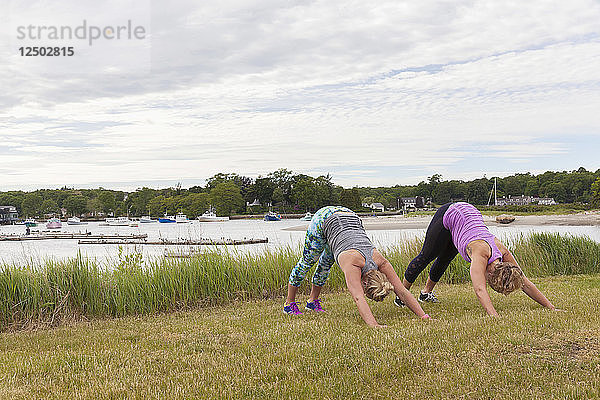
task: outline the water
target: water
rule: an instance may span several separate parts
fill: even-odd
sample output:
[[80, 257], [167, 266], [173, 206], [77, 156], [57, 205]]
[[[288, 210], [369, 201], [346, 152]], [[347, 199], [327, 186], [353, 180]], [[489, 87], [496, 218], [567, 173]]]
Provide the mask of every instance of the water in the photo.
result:
[[[147, 234], [149, 241], [164, 239], [186, 239], [191, 240], [204, 238], [215, 239], [242, 239], [247, 238], [261, 239], [268, 238], [268, 244], [234, 246], [241, 251], [257, 251], [264, 250], [265, 246], [272, 248], [288, 244], [300, 243], [303, 239], [305, 232], [293, 231], [283, 231], [282, 228], [298, 225], [303, 221], [287, 220], [272, 222], [268, 222], [260, 220], [233, 220], [224, 222], [204, 222], [194, 221], [184, 224], [166, 223], [153, 223], [141, 224], [137, 227], [119, 226], [102, 226], [97, 222], [91, 222], [86, 225], [68, 225], [64, 222], [62, 229], [52, 231], [69, 232], [89, 232], [93, 234], [115, 235]], [[117, 257], [119, 245], [80, 245], [77, 240], [62, 239], [58, 240], [25, 241], [17, 242], [8, 241], [0, 242], [0, 263], [19, 264], [27, 263], [32, 261], [37, 262], [50, 258], [62, 259], [76, 256], [79, 250], [83, 256], [96, 259], [102, 262], [110, 262]], [[188, 246], [132, 245], [120, 246], [129, 251], [142, 251], [145, 258], [164, 255], [165, 249], [188, 249]], [[20, 225], [0, 226], [0, 233], [7, 234], [23, 234], [26, 226]], [[31, 230], [46, 230], [45, 225], [41, 224]]]
[[[148, 240], [169, 239], [198, 239], [202, 238], [221, 239], [268, 238], [268, 244], [234, 246], [237, 251], [258, 252], [286, 245], [299, 246], [304, 240], [305, 231], [288, 231], [283, 228], [301, 225], [306, 226], [307, 222], [296, 220], [287, 220], [268, 222], [260, 220], [233, 220], [224, 222], [200, 222], [196, 221], [186, 224], [163, 224], [159, 223], [141, 224], [137, 227], [115, 227], [101, 226], [96, 222], [78, 226], [63, 225], [62, 232], [90, 232], [94, 234], [148, 234]], [[118, 253], [118, 245], [79, 245], [76, 240], [62, 240], [53, 240], [12, 242], [0, 242], [0, 263], [18, 264], [37, 263], [49, 258], [63, 259], [76, 256], [79, 251], [83, 255], [97, 260], [107, 265], [114, 263]], [[491, 226], [489, 230], [501, 240], [505, 240], [521, 235], [527, 235], [533, 232], [555, 232], [565, 235], [587, 236], [600, 243], [600, 226], [535, 226]], [[400, 241], [425, 236], [425, 229], [389, 229], [387, 230], [367, 230], [368, 235], [377, 247], [384, 247]], [[151, 245], [139, 246], [121, 246], [127, 251], [141, 251], [146, 259], [163, 255], [166, 248], [172, 250], [175, 248], [186, 249], [190, 246], [165, 246]], [[15, 226], [0, 226], [0, 233], [20, 234], [25, 232], [25, 227], [21, 225]], [[34, 229], [45, 229], [43, 225], [40, 226]]]

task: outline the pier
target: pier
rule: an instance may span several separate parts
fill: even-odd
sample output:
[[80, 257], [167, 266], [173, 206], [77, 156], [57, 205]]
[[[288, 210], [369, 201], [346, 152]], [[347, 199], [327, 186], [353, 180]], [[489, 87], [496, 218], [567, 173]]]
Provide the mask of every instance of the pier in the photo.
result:
[[98, 244], [101, 245], [161, 245], [165, 246], [192, 245], [240, 245], [255, 244], [268, 243], [268, 238], [262, 239], [240, 239], [236, 240], [232, 239], [210, 239], [188, 240], [171, 240], [167, 239], [155, 241], [137, 240], [121, 240], [107, 239], [79, 240], [77, 244], [88, 245]]
[[118, 235], [93, 235], [90, 233], [79, 233], [57, 232], [44, 232], [44, 233], [25, 235], [0, 235], [0, 241], [18, 241], [41, 240], [71, 239], [84, 239], [107, 240], [139, 240], [146, 239], [148, 235], [144, 234]]

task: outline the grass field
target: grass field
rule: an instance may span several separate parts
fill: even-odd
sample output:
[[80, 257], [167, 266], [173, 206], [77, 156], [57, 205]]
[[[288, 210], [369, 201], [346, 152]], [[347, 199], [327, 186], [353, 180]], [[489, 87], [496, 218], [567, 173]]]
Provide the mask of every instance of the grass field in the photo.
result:
[[330, 293], [325, 296], [326, 313], [291, 317], [281, 314], [282, 300], [254, 300], [173, 313], [94, 320], [62, 325], [54, 329], [0, 333], [0, 399], [112, 398], [145, 399], [243, 398], [268, 399], [582, 399], [600, 398], [600, 274], [537, 278], [533, 280], [555, 305], [567, 311], [563, 313], [543, 309], [520, 292], [507, 297], [492, 293], [492, 300], [501, 317], [495, 319], [485, 316], [469, 284], [438, 285], [439, 304], [425, 304], [425, 310], [437, 319], [431, 322], [418, 320], [408, 309], [394, 307], [391, 296], [381, 303], [371, 303], [375, 316], [388, 328], [370, 329], [363, 323], [349, 294], [345, 292]]
[[[287, 246], [265, 251], [258, 254], [241, 253], [231, 248], [209, 248], [192, 258], [143, 260], [140, 253], [122, 251], [109, 270], [95, 261], [80, 257], [64, 260], [49, 260], [24, 266], [16, 265], [0, 266], [0, 331], [16, 330], [59, 325], [63, 321], [93, 319], [148, 314], [188, 309], [209, 305], [221, 305], [240, 300], [279, 298], [285, 294], [290, 270], [296, 263], [301, 253], [301, 248]], [[576, 237], [547, 233], [536, 233], [526, 237], [519, 236], [507, 242], [528, 277], [560, 275], [594, 274], [600, 272], [600, 244], [586, 237]], [[412, 258], [419, 252], [422, 242], [418, 239], [397, 242], [391, 246], [381, 249], [401, 276]], [[460, 283], [469, 281], [469, 267], [461, 257], [456, 257], [442, 277], [442, 283]], [[340, 268], [333, 266], [325, 291], [336, 291], [346, 287]], [[417, 283], [422, 282], [428, 274], [421, 274]], [[303, 287], [307, 287], [309, 279], [305, 279]]]

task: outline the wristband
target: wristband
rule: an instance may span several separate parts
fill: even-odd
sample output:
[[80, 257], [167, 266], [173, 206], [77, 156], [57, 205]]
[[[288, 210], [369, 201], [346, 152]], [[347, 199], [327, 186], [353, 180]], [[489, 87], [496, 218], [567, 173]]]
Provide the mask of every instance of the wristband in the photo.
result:
[[430, 319], [431, 317], [430, 318], [429, 314], [425, 314], [420, 318], [423, 319]]

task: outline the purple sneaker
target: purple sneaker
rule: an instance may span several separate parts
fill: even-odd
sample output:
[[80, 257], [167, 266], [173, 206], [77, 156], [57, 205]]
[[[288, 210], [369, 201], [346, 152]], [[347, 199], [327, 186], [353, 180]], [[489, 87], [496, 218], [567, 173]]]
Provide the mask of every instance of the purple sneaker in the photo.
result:
[[306, 310], [318, 312], [324, 312], [324, 310], [321, 305], [320, 300], [321, 299], [317, 299], [312, 302], [307, 302], [306, 306]]
[[300, 315], [304, 314], [300, 311], [298, 306], [296, 302], [291, 302], [291, 303], [284, 305], [283, 312], [290, 315]]

